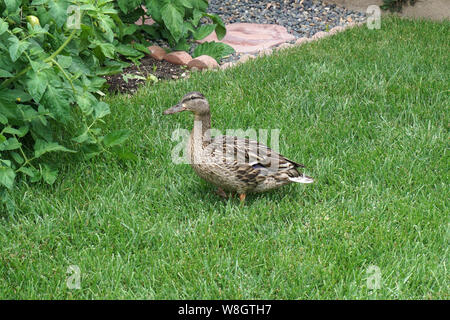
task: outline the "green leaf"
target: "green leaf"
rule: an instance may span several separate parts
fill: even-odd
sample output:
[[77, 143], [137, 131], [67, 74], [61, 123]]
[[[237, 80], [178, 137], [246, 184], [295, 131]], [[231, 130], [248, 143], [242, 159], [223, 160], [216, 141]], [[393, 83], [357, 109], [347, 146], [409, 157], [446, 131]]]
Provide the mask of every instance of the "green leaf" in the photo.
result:
[[0, 78], [8, 78], [13, 76], [12, 74], [5, 70], [1, 69], [0, 70]]
[[105, 136], [103, 140], [105, 147], [110, 147], [121, 144], [130, 137], [131, 133], [131, 131], [126, 129], [121, 129], [123, 130], [118, 130], [110, 133]]
[[224, 43], [211, 41], [212, 42], [206, 42], [201, 44], [195, 48], [193, 55], [194, 58], [203, 55], [208, 55], [212, 57], [218, 62], [219, 62], [222, 57], [226, 56], [235, 52], [233, 48], [230, 46]]
[[24, 174], [33, 178], [40, 173], [34, 168], [30, 167], [21, 167], [16, 171], [20, 172], [24, 173]]
[[0, 17], [0, 35], [1, 35], [8, 30], [9, 24], [2, 19]]
[[67, 20], [67, 10], [69, 2], [65, 0], [50, 0], [49, 3], [50, 11], [49, 9], [48, 13], [50, 16], [55, 22], [58, 27], [62, 27]]
[[107, 43], [98, 43], [98, 45], [101, 51], [104, 55], [106, 57], [112, 59], [114, 59], [115, 46], [113, 44]]
[[202, 12], [199, 10], [198, 9], [194, 9], [193, 12], [192, 24], [196, 27], [197, 27], [200, 20], [203, 16], [203, 12]]
[[4, 125], [8, 123], [8, 118], [2, 114], [0, 114], [0, 123]]
[[141, 0], [118, 0], [117, 2], [119, 7], [122, 11], [122, 12], [126, 14], [131, 11], [135, 8], [141, 4]]
[[85, 158], [86, 159], [90, 159], [95, 156], [99, 154], [100, 154], [101, 150], [100, 146], [97, 144], [87, 144], [82, 146], [83, 154]]
[[8, 13], [15, 13], [21, 4], [21, 1], [19, 0], [4, 0], [4, 2], [8, 11]]
[[168, 3], [162, 7], [161, 12], [162, 19], [166, 27], [169, 31], [173, 38], [177, 41], [179, 40], [182, 34], [183, 28], [183, 15], [172, 3]]
[[0, 184], [4, 186], [9, 189], [13, 189], [12, 188], [14, 181], [16, 175], [13, 169], [9, 167], [3, 166], [1, 166], [0, 169]]
[[161, 24], [162, 21], [163, 23], [162, 15], [161, 10], [162, 12], [162, 5], [165, 3], [160, 0], [146, 0], [146, 7], [148, 11], [148, 13], [152, 18], [154, 20], [158, 23]]
[[184, 6], [184, 7], [192, 9], [193, 7], [193, 5], [190, 0], [175, 0], [175, 3], [179, 6]]
[[193, 36], [195, 40], [199, 40], [203, 39], [213, 32], [215, 30], [216, 26], [215, 24], [207, 24], [199, 27], [195, 32]]
[[139, 51], [134, 48], [130, 45], [119, 44], [119, 45], [115, 47], [115, 50], [119, 53], [126, 57], [138, 57], [143, 55], [142, 52]]
[[226, 29], [225, 25], [219, 16], [215, 14], [204, 14], [204, 16], [206, 16], [210, 18], [216, 25], [216, 29], [215, 30], [217, 37], [219, 40], [223, 39], [226, 34]]
[[58, 63], [61, 67], [65, 69], [70, 67], [72, 63], [72, 58], [71, 56], [59, 55], [58, 54], [57, 59]]
[[173, 49], [175, 51], [189, 51], [190, 47], [190, 46], [186, 39], [182, 38], [178, 41], [178, 42]]
[[9, 48], [9, 53], [12, 61], [15, 62], [29, 46], [29, 42], [23, 41], [19, 41], [18, 37], [12, 36], [11, 37], [7, 39], [11, 42], [11, 44]]
[[104, 102], [100, 102], [95, 105], [94, 106], [94, 115], [96, 119], [98, 119], [110, 114], [110, 109], [108, 104]]
[[97, 101], [97, 100], [91, 93], [87, 92], [83, 92], [83, 94], [79, 95], [76, 96], [76, 101], [82, 112], [86, 115], [90, 115], [93, 111], [93, 106]]
[[47, 76], [45, 72], [39, 72], [31, 71], [27, 73], [29, 77], [26, 81], [26, 86], [30, 95], [32, 96], [33, 100], [37, 103], [39, 103], [46, 90], [48, 84], [48, 80]]
[[51, 67], [51, 65], [47, 63], [40, 61], [30, 61], [31, 66], [32, 68], [35, 72], [39, 72], [45, 69], [47, 69]]
[[151, 53], [147, 46], [144, 45], [140, 43], [135, 43], [134, 46], [134, 48], [146, 54], [150, 54]]
[[66, 124], [71, 118], [70, 107], [70, 102], [69, 97], [67, 92], [61, 89], [57, 89], [52, 86], [48, 86], [44, 94], [43, 99], [44, 104], [50, 111], [54, 115], [56, 119]]
[[58, 170], [53, 168], [52, 168], [46, 164], [43, 164], [41, 167], [41, 174], [43, 179], [47, 184], [52, 185], [55, 181], [57, 177], [58, 173]]
[[71, 150], [55, 142], [49, 142], [39, 139], [37, 139], [34, 147], [35, 155], [36, 159], [46, 153], [51, 152], [61, 151], [62, 152], [71, 152], [73, 153], [77, 151]]
[[16, 135], [19, 137], [21, 137], [25, 136], [29, 129], [29, 127], [27, 126], [23, 126], [18, 129], [13, 128], [13, 127], [8, 126], [3, 129], [3, 133], [6, 133]]
[[24, 160], [20, 154], [16, 152], [12, 152], [14, 151], [10, 152], [10, 154], [15, 161], [20, 165], [24, 162]]
[[0, 144], [0, 151], [3, 151], [14, 150], [19, 148], [23, 145], [15, 138], [9, 138], [9, 139], [5, 141]]

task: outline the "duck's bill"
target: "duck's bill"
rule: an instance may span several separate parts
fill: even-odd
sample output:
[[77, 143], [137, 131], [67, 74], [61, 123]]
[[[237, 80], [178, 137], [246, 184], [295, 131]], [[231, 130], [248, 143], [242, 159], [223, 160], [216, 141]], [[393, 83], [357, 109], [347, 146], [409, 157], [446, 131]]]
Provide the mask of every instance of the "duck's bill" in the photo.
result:
[[178, 105], [175, 105], [168, 109], [163, 112], [164, 115], [171, 114], [172, 114], [186, 110], [181, 104], [176, 104]]

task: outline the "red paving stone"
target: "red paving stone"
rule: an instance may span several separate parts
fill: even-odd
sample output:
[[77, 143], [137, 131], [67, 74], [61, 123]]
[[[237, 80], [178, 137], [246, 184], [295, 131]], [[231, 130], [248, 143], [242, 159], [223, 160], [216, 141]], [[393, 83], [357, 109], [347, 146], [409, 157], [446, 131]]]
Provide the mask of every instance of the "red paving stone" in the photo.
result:
[[[262, 50], [267, 49], [285, 42], [290, 41], [295, 39], [295, 37], [287, 32], [286, 28], [282, 26], [270, 24], [237, 23], [236, 23], [226, 25], [227, 32], [225, 37], [220, 41], [233, 47], [237, 53], [255, 53]], [[212, 41], [218, 41], [215, 31], [206, 38], [199, 41], [200, 43]]]

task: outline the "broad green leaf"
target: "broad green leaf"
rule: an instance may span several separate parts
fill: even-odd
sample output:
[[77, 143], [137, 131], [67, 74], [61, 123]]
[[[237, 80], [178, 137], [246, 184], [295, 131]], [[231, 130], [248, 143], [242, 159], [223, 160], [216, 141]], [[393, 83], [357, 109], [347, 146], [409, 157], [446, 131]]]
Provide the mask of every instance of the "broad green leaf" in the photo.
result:
[[196, 27], [197, 27], [200, 20], [203, 16], [203, 12], [202, 12], [199, 10], [198, 9], [194, 9], [193, 12], [192, 24]]
[[82, 146], [83, 154], [85, 158], [86, 159], [90, 159], [95, 156], [101, 153], [101, 149], [99, 145], [97, 144], [87, 144]]
[[16, 175], [13, 169], [9, 167], [4, 166], [0, 166], [0, 184], [4, 186], [9, 189], [11, 189], [13, 185], [14, 181]]
[[207, 24], [199, 27], [195, 32], [193, 36], [195, 40], [199, 40], [203, 39], [213, 32], [215, 30], [216, 26], [215, 24]]
[[59, 55], [57, 57], [58, 64], [64, 69], [69, 68], [72, 63], [72, 58], [71, 56]]
[[7, 70], [0, 69], [0, 78], [8, 78], [13, 76], [10, 72], [6, 71]]
[[112, 43], [114, 39], [114, 34], [111, 28], [111, 25], [114, 26], [114, 23], [110, 17], [105, 15], [101, 15], [100, 17], [99, 15], [99, 25], [102, 30], [103, 34], [108, 41]]
[[181, 38], [178, 42], [173, 49], [175, 51], [189, 51], [190, 47], [190, 45], [185, 38]]
[[15, 36], [11, 36], [11, 37], [7, 39], [11, 42], [11, 44], [9, 48], [9, 53], [12, 61], [15, 62], [22, 54], [28, 47], [30, 43], [26, 41], [19, 41], [19, 39]]
[[51, 152], [61, 151], [62, 152], [71, 152], [73, 153], [77, 151], [71, 150], [55, 142], [49, 142], [39, 139], [37, 139], [35, 143], [34, 149], [35, 153], [35, 157], [39, 157], [46, 153]]
[[122, 30], [122, 35], [124, 36], [134, 34], [138, 28], [138, 26], [134, 24], [130, 25], [129, 25]]
[[55, 22], [58, 27], [62, 27], [67, 20], [67, 10], [69, 2], [65, 0], [50, 0], [49, 3], [50, 11], [49, 9], [48, 13]]
[[52, 168], [46, 164], [43, 164], [41, 167], [41, 174], [43, 179], [47, 184], [52, 185], [55, 181], [57, 177], [58, 173], [58, 170], [53, 168]]
[[[73, 141], [77, 143], [81, 143], [80, 144], [85, 142], [89, 139], [92, 140], [89, 135], [87, 131], [82, 134], [74, 138], [72, 138]], [[95, 141], [91, 141], [94, 143], [95, 143]]]
[[130, 45], [119, 44], [119, 45], [115, 47], [115, 50], [119, 53], [126, 57], [138, 57], [143, 55], [142, 52], [139, 51], [134, 48]]
[[8, 119], [5, 115], [1, 114], [0, 115], [0, 123], [4, 125], [8, 123]]
[[88, 92], [83, 92], [83, 94], [77, 95], [76, 100], [77, 103], [84, 115], [89, 115], [92, 113], [93, 109], [93, 104], [97, 102], [97, 100], [93, 95]]
[[184, 7], [192, 9], [193, 8], [193, 4], [192, 4], [191, 0], [175, 0], [175, 3], [179, 6], [184, 6]]
[[46, 90], [42, 99], [45, 105], [55, 117], [58, 120], [64, 123], [67, 123], [71, 117], [70, 108], [70, 102], [69, 97], [67, 92], [61, 89], [57, 89], [52, 86], [48, 86]]
[[20, 167], [17, 171], [21, 172], [33, 178], [37, 175], [40, 173], [37, 170], [37, 169], [30, 167]]
[[131, 11], [135, 8], [141, 4], [141, 0], [117, 0], [118, 5], [122, 12], [126, 14]]
[[162, 7], [164, 3], [163, 1], [159, 0], [146, 0], [146, 7], [148, 11], [148, 12], [152, 18], [154, 20], [158, 23], [161, 24], [162, 21], [163, 23], [162, 14]]
[[216, 26], [215, 31], [218, 39], [220, 40], [224, 38], [226, 34], [226, 29], [225, 25], [222, 20], [218, 15], [214, 14], [204, 14], [204, 16], [206, 16], [210, 18]]
[[94, 115], [96, 119], [98, 119], [110, 114], [110, 109], [108, 104], [104, 102], [100, 102], [94, 105]]
[[50, 1], [48, 0], [33, 0], [31, 4], [33, 6], [37, 6], [41, 5], [46, 4]]
[[150, 51], [147, 46], [144, 45], [140, 43], [135, 43], [134, 46], [134, 48], [146, 54], [150, 54]]
[[15, 138], [9, 138], [9, 139], [5, 141], [0, 144], [0, 151], [5, 151], [18, 149], [23, 145]]
[[199, 10], [205, 12], [208, 7], [208, 1], [206, 0], [190, 0], [192, 4], [192, 7]]
[[98, 43], [98, 45], [101, 51], [104, 55], [104, 56], [109, 58], [114, 59], [115, 46], [113, 44], [107, 43]]
[[121, 129], [123, 130], [118, 130], [110, 133], [105, 136], [103, 140], [103, 142], [106, 147], [110, 147], [121, 144], [130, 137], [131, 133], [131, 131], [126, 129]]
[[29, 77], [26, 81], [26, 86], [28, 90], [28, 91], [33, 98], [36, 103], [39, 103], [42, 97], [43, 96], [48, 84], [48, 80], [47, 76], [45, 72], [39, 72], [31, 71], [29, 72], [28, 73]]
[[27, 126], [23, 126], [18, 129], [16, 129], [12, 127], [8, 126], [9, 127], [6, 127], [2, 130], [4, 134], [5, 133], [11, 134], [13, 135], [17, 135], [18, 137], [22, 137], [26, 135], [27, 132], [28, 134], [29, 127]]
[[11, 151], [13, 152], [10, 152], [10, 154], [15, 161], [20, 165], [23, 164], [24, 160], [22, 156], [19, 153], [15, 152]]
[[8, 11], [8, 13], [15, 13], [21, 4], [21, 1], [19, 0], [4, 0], [4, 2]]
[[30, 61], [31, 66], [32, 68], [36, 73], [42, 71], [42, 70], [50, 68], [51, 66], [50, 64], [40, 61]]
[[220, 63], [220, 59], [225, 56], [226, 56], [235, 52], [233, 48], [230, 46], [224, 43], [211, 41], [212, 42], [206, 42], [201, 44], [195, 48], [193, 55], [193, 57], [197, 57], [203, 55], [208, 55], [212, 57], [218, 62]]
[[183, 15], [172, 3], [168, 3], [162, 7], [161, 11], [162, 19], [164, 22], [166, 27], [169, 31], [173, 38], [177, 41], [179, 40], [182, 34], [183, 28]]
[[0, 18], [0, 35], [1, 35], [8, 30], [9, 24], [7, 22]]

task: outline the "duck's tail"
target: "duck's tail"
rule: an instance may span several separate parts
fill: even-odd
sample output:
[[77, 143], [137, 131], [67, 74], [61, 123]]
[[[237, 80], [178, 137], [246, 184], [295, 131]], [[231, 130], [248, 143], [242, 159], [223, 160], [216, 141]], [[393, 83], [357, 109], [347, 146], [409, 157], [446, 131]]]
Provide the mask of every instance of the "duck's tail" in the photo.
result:
[[308, 176], [304, 175], [301, 175], [297, 177], [289, 177], [289, 180], [293, 182], [300, 183], [309, 184], [314, 182], [314, 179]]

